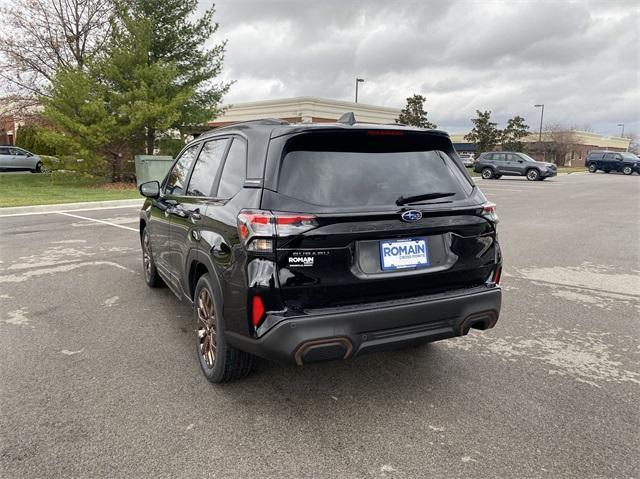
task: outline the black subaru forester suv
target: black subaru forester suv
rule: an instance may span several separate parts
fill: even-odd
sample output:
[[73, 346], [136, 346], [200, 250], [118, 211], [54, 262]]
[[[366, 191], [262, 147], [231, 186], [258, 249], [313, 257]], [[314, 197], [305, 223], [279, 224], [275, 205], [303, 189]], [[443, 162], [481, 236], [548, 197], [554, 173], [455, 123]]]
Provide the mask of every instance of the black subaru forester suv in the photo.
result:
[[205, 376], [214, 383], [243, 377], [252, 369], [256, 357], [302, 365], [314, 361], [343, 358], [397, 346], [464, 335], [472, 328], [485, 329], [495, 326], [501, 306], [501, 255], [496, 233], [496, 210], [469, 178], [446, 132], [405, 127], [358, 124], [349, 115], [333, 124], [292, 124], [279, 120], [262, 120], [236, 124], [203, 134], [184, 148], [162, 183], [154, 181], [142, 184], [139, 191], [147, 197], [139, 217], [145, 280], [150, 287], [166, 284], [178, 297], [194, 304], [193, 327], [198, 358]]

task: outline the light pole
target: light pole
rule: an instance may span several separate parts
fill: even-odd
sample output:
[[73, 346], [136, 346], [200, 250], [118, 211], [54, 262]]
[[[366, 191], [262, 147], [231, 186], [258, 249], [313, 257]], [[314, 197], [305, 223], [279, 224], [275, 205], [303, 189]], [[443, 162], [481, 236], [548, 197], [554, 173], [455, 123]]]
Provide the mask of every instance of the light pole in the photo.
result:
[[624, 136], [624, 127], [625, 127], [624, 123], [620, 123], [622, 124], [618, 124], [617, 126], [621, 127], [621, 138], [625, 137]]
[[540, 108], [541, 108], [540, 126], [539, 129], [539, 142], [541, 142], [542, 128], [543, 124], [544, 108], [544, 104], [537, 104], [533, 107]]
[[360, 78], [356, 78], [355, 83], [355, 103], [359, 102], [358, 101], [358, 84], [365, 81], [364, 79]]

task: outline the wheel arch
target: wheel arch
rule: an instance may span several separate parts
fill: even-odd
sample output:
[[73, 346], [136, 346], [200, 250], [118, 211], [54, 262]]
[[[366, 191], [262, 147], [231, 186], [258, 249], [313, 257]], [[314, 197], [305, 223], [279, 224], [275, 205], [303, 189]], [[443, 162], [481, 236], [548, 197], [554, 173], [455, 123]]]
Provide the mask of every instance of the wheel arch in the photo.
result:
[[187, 271], [187, 283], [186, 285], [188, 298], [193, 301], [197, 283], [201, 276], [208, 274], [214, 288], [215, 299], [222, 308], [222, 292], [216, 270], [213, 264], [204, 252], [197, 250], [192, 250], [189, 255], [187, 262], [188, 266]]

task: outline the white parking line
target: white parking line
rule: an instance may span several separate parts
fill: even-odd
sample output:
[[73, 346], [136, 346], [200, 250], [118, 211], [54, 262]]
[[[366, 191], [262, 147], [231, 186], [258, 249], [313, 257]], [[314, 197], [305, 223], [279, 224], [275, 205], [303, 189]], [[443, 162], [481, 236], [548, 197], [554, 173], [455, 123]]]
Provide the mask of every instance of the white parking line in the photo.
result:
[[[97, 211], [100, 210], [121, 209], [125, 209], [132, 208], [130, 209], [140, 210], [140, 206], [111, 206], [107, 207], [95, 207], [66, 210], [69, 212]], [[28, 212], [20, 213], [4, 214], [0, 214], [0, 218], [10, 217], [31, 216], [36, 215], [59, 214], [64, 213], [61, 211], [40, 211], [36, 212]]]
[[91, 221], [108, 225], [120, 228], [137, 232], [139, 231], [138, 229], [122, 225], [117, 224], [103, 220], [76, 215], [65, 212], [57, 212], [57, 214], [76, 218], [84, 220]]
[[522, 189], [518, 189], [500, 188], [483, 187], [479, 187], [480, 190], [484, 192], [492, 192], [490, 193], [506, 191], [509, 192], [519, 192], [519, 193], [523, 191]]

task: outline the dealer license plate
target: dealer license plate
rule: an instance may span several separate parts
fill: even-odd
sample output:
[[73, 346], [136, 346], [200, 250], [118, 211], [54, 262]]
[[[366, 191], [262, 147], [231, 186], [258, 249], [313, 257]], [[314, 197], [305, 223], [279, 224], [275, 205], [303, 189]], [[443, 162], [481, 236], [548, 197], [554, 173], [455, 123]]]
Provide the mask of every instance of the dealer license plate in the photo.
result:
[[380, 241], [380, 248], [381, 266], [383, 270], [393, 270], [425, 267], [429, 265], [428, 245], [426, 239], [416, 238], [408, 239], [385, 241]]

